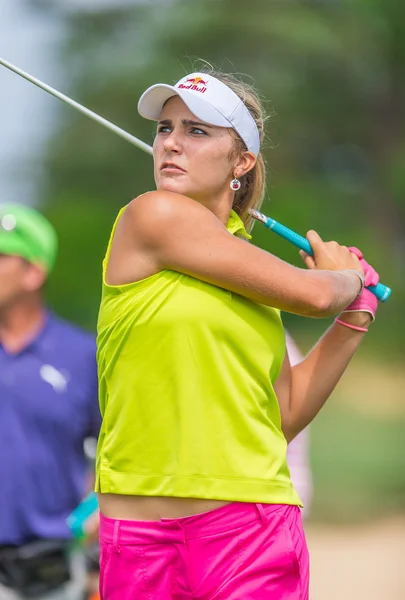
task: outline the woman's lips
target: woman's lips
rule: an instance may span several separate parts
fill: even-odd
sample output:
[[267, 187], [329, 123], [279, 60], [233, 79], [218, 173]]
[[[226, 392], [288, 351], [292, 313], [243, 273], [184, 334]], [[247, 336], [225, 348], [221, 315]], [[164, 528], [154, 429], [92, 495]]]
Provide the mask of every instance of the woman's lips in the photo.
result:
[[185, 173], [185, 170], [173, 163], [163, 163], [161, 170], [162, 172], [179, 173]]

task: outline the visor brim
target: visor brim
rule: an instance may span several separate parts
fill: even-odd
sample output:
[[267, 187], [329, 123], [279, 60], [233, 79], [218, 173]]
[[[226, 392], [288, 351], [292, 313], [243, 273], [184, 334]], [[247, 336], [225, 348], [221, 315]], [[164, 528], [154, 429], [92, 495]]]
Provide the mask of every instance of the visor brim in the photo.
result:
[[157, 84], [147, 89], [142, 95], [138, 103], [138, 111], [141, 116], [147, 119], [157, 121], [159, 120], [165, 103], [173, 96], [179, 96], [193, 115], [198, 119], [210, 125], [220, 127], [233, 128], [232, 124], [213, 106], [206, 100], [202, 96], [201, 98], [192, 93], [187, 90], [179, 89], [166, 84]]

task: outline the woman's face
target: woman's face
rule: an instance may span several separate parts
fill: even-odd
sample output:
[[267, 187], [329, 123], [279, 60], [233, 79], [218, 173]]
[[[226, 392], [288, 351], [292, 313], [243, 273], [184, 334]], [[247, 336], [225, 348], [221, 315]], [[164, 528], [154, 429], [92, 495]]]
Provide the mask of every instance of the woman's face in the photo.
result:
[[234, 141], [229, 129], [220, 127], [211, 126], [202, 122], [191, 113], [180, 97], [174, 96], [167, 101], [162, 111], [157, 128], [157, 132], [153, 146], [154, 156], [154, 172], [157, 189], [170, 191], [186, 195], [198, 201], [204, 202], [218, 195], [224, 190], [229, 190], [229, 183], [232, 178], [235, 163], [231, 163], [230, 156]]

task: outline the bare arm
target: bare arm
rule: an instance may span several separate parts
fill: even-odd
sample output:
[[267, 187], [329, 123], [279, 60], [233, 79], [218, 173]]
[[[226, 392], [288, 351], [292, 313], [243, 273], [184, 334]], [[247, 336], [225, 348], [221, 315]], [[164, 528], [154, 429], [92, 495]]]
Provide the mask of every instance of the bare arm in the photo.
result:
[[184, 196], [166, 192], [150, 192], [132, 201], [124, 215], [127, 227], [133, 240], [132, 257], [134, 264], [147, 257], [148, 264], [153, 265], [151, 273], [166, 269], [179, 271], [243, 296], [253, 301], [305, 316], [326, 317], [340, 313], [357, 295], [360, 288], [360, 278], [344, 269], [356, 269], [361, 272], [361, 268], [356, 257], [348, 252], [334, 260], [327, 256], [326, 265], [332, 265], [325, 270], [308, 270], [295, 267], [281, 260], [275, 256], [251, 244], [247, 244], [229, 233], [219, 219], [210, 211], [198, 203]]
[[[329, 397], [346, 369], [349, 363], [359, 346], [365, 334], [339, 325], [335, 323], [323, 336], [303, 361], [291, 368], [287, 355], [280, 374], [275, 384], [275, 390], [279, 403], [281, 413], [283, 433], [289, 442], [314, 419]], [[353, 315], [345, 314], [345, 320], [367, 327], [371, 319], [368, 313], [361, 312]]]

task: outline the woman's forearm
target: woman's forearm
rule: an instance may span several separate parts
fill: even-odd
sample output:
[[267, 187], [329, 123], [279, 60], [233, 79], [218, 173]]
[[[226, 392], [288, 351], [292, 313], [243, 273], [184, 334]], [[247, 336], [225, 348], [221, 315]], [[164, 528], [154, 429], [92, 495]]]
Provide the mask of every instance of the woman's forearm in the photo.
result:
[[[287, 431], [285, 433], [288, 440], [293, 438], [313, 420], [331, 394], [344, 372], [348, 364], [358, 348], [363, 338], [365, 333], [334, 323], [302, 362], [292, 368], [290, 406]], [[367, 328], [371, 319], [368, 313], [361, 312], [352, 314], [346, 313], [341, 318], [355, 325]]]

